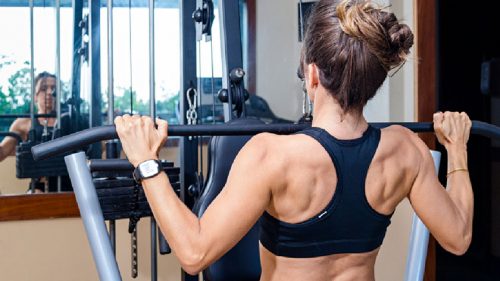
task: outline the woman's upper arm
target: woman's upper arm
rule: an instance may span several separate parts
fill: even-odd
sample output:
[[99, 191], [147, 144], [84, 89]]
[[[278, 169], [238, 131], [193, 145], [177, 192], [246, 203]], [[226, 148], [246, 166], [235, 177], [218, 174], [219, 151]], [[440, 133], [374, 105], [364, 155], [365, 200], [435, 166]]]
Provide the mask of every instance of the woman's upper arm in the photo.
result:
[[441, 245], [446, 245], [454, 235], [454, 225], [457, 221], [457, 216], [456, 207], [442, 184], [440, 183], [436, 173], [433, 159], [429, 150], [425, 144], [415, 136], [418, 140], [416, 143], [420, 161], [416, 164], [419, 170], [412, 187], [408, 195], [409, 200], [416, 213]]
[[278, 174], [280, 162], [274, 160], [278, 152], [274, 150], [270, 156], [272, 142], [268, 140], [273, 137], [269, 135], [258, 135], [248, 142], [237, 156], [232, 166], [225, 186], [221, 192], [209, 206], [201, 218], [200, 223], [201, 237], [211, 244], [206, 253], [211, 262], [235, 245], [250, 229], [254, 225], [268, 205], [271, 197], [271, 187], [282, 180]]
[[[15, 155], [15, 148], [17, 144], [17, 140], [15, 138], [11, 137], [5, 137], [1, 143], [0, 146], [0, 161], [11, 155]], [[23, 140], [27, 138], [27, 132], [24, 132], [25, 123], [24, 119], [16, 119], [11, 125], [9, 129], [9, 131], [20, 135]]]

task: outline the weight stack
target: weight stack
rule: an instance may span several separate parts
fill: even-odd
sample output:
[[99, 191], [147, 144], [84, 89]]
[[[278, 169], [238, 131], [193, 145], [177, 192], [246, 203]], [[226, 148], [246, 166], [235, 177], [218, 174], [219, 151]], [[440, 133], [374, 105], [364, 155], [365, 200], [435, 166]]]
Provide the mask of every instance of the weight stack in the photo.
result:
[[45, 160], [37, 161], [34, 160], [31, 152], [31, 148], [39, 143], [29, 141], [21, 143], [16, 147], [16, 178], [38, 178], [42, 177], [63, 176], [67, 176], [68, 174], [64, 160], [64, 158], [67, 154], [54, 157]]

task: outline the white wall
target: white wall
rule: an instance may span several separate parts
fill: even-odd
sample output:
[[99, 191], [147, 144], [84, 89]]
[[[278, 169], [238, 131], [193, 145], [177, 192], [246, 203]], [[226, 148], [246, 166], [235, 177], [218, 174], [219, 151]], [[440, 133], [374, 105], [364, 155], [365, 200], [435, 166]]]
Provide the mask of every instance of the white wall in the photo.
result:
[[30, 179], [20, 179], [16, 178], [16, 158], [13, 156], [9, 156], [0, 162], [0, 173], [1, 177], [0, 184], [0, 195], [13, 194], [22, 194], [26, 192], [29, 188]]
[[282, 118], [293, 120], [298, 120], [302, 114], [302, 88], [301, 83], [297, 76], [296, 72], [299, 65], [300, 51], [300, 45], [298, 41], [297, 5], [297, 1], [283, 0], [256, 0], [257, 16], [256, 14], [257, 24], [256, 28], [257, 36], [256, 42], [257, 68], [257, 81], [256, 94], [264, 98], [269, 104], [274, 114]]
[[[257, 0], [257, 39], [256, 43], [257, 55], [257, 94], [266, 99], [275, 114], [286, 119], [295, 120], [299, 119], [302, 114], [302, 97], [301, 84], [297, 77], [296, 72], [299, 63], [301, 44], [298, 40], [297, 1], [283, 0]], [[412, 55], [403, 68], [385, 82], [374, 99], [370, 101], [365, 110], [365, 114], [369, 121], [412, 121], [414, 117], [413, 63], [414, 59]], [[413, 23], [413, 4], [411, 0], [390, 1], [380, 1], [383, 4], [391, 4], [392, 8], [401, 19], [411, 27]]]
[[[19, 281], [45, 280], [56, 281], [79, 281], [98, 280], [97, 273], [81, 220], [77, 218], [72, 219], [64, 219], [12, 222], [0, 222], [0, 280]], [[129, 221], [121, 220], [117, 222], [117, 259], [123, 280], [129, 280], [144, 281], [151, 280], [150, 273], [150, 244], [149, 240], [150, 228], [149, 219], [141, 219], [138, 226], [139, 275], [137, 279], [131, 278], [130, 237], [127, 231]], [[158, 262], [158, 280], [165, 281], [180, 281], [180, 265], [173, 254], [159, 257]]]
[[[296, 75], [300, 55], [301, 43], [298, 42], [297, 0], [257, 0], [257, 94], [265, 98], [276, 115], [292, 120], [298, 120], [302, 114], [302, 97], [301, 84]], [[370, 101], [365, 109], [365, 115], [369, 122], [404, 121], [414, 121], [414, 76], [413, 63], [414, 59], [410, 56], [410, 59], [399, 72], [385, 82], [374, 99]], [[412, 209], [406, 199], [397, 209], [393, 218], [376, 264], [376, 280], [399, 281], [403, 279], [411, 224]], [[413, 26], [413, 0], [385, 1], [378, 2], [386, 6], [391, 5], [397, 16], [411, 27]]]

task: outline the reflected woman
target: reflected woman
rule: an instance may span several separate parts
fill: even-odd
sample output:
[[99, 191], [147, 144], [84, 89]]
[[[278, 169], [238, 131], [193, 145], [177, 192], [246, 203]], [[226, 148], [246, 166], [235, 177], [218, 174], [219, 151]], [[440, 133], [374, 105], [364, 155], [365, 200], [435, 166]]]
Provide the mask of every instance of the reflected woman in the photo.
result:
[[[35, 99], [34, 101], [36, 106], [37, 114], [47, 114], [54, 113], [55, 107], [56, 77], [55, 75], [47, 72], [40, 72], [35, 79]], [[48, 135], [54, 127], [56, 123], [56, 118], [39, 117], [35, 119], [35, 123], [33, 127], [37, 139], [41, 139], [42, 135]], [[32, 125], [31, 118], [17, 118], [11, 125], [9, 131], [20, 135], [23, 141], [27, 141]], [[15, 148], [17, 144], [17, 140], [12, 137], [5, 137], [3, 141], [0, 144], [0, 161], [3, 161], [7, 157], [11, 155], [15, 155]]]
[[[20, 135], [23, 141], [27, 141], [30, 136], [30, 130], [34, 130], [35, 141], [48, 140], [56, 136], [54, 128], [58, 120], [53, 117], [37, 117], [33, 126], [31, 118], [17, 118], [11, 125], [9, 131]], [[35, 78], [35, 98], [34, 100], [37, 114], [55, 114], [56, 75], [44, 71], [38, 74]], [[9, 156], [15, 155], [17, 140], [12, 137], [5, 137], [0, 144], [0, 162]], [[57, 134], [62, 135], [68, 134], [70, 131], [69, 115], [61, 115], [61, 131]], [[45, 189], [47, 178], [35, 179], [32, 183], [36, 192], [42, 191]], [[55, 180], [49, 180], [49, 190], [57, 190]], [[68, 183], [63, 186], [70, 186], [68, 180], [63, 180]]]

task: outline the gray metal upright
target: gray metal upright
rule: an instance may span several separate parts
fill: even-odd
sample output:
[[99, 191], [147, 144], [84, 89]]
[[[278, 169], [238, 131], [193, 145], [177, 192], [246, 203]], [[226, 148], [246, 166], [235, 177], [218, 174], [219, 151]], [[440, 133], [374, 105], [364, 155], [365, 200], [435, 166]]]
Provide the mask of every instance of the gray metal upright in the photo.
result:
[[114, 63], [113, 58], [114, 60], [113, 45], [113, 0], [107, 0], [107, 33], [108, 65], [107, 64], [108, 70], [108, 124], [112, 125], [114, 121]]
[[[155, 49], [154, 16], [154, 12], [155, 0], [149, 0], [148, 3], [149, 25], [149, 92], [150, 117], [155, 121], [156, 115], [156, 109], [155, 86]], [[156, 281], [158, 272], [157, 263], [157, 226], [155, 218], [152, 216], [150, 221], [151, 237], [151, 280]]]
[[[31, 89], [30, 93], [31, 99], [30, 107], [31, 121], [31, 133], [35, 134], [34, 133], [35, 119], [34, 115], [35, 105], [35, 88], [34, 59], [34, 45], [35, 47], [34, 38], [34, 0], [29, 0], [30, 22], [30, 69]], [[34, 140], [35, 135], [31, 135], [30, 139]]]
[[155, 0], [149, 0], [148, 4], [149, 20], [149, 80], [150, 102], [150, 115], [152, 118], [156, 118], [155, 90], [155, 39], [154, 18], [154, 14]]
[[[55, 19], [56, 17], [55, 23], [56, 39], [55, 62], [56, 88], [56, 130], [61, 128], [61, 70], [61, 50], [60, 46], [61, 41], [60, 26], [60, 12], [61, 4], [60, 0], [55, 0]], [[60, 191], [60, 177], [58, 180], [58, 191]]]
[[[56, 130], [61, 129], [61, 61], [61, 49], [60, 45], [61, 41], [60, 26], [60, 11], [61, 5], [60, 0], [56, 0], [55, 9], [56, 17], [56, 25], [55, 23], [56, 35], [55, 65], [56, 85], [56, 122], [55, 126]], [[62, 192], [62, 181], [61, 176], [57, 176], [57, 192]]]
[[233, 115], [232, 108], [232, 93], [235, 89], [232, 89], [229, 74], [234, 69], [239, 68], [243, 69], [243, 62], [240, 21], [240, 14], [239, 1], [229, 0], [219, 0], [218, 4], [219, 6], [219, 15], [221, 43], [222, 69], [222, 87], [228, 91], [228, 103], [224, 103], [224, 111], [225, 121], [231, 120]]
[[[89, 105], [90, 107], [89, 126], [92, 127], [102, 126], [101, 105], [101, 56], [100, 33], [100, 12], [101, 6], [99, 0], [89, 0], [89, 35], [90, 39], [89, 44], [89, 76], [90, 98]], [[101, 158], [102, 150], [100, 144], [92, 144], [88, 154], [89, 158], [96, 159]]]
[[86, 157], [84, 152], [78, 152], [65, 157], [65, 161], [74, 191], [82, 219], [97, 269], [99, 277], [101, 281], [120, 281], [121, 277], [116, 260], [113, 254], [111, 243], [107, 231], [102, 212], [90, 171], [87, 165]]
[[[196, 67], [197, 63], [196, 40], [196, 32], [195, 23], [192, 18], [193, 11], [196, 11], [196, 0], [184, 0], [179, 2], [180, 18], [180, 24], [181, 30], [180, 34], [181, 70], [180, 107], [181, 116], [180, 123], [184, 125], [188, 124], [186, 116], [186, 113], [189, 108], [189, 104], [186, 93], [197, 84], [197, 76]], [[196, 183], [199, 159], [198, 158], [198, 138], [190, 138], [186, 136], [181, 138], [180, 151], [180, 165], [181, 169], [180, 178], [181, 185], [180, 198], [188, 208], [192, 208], [194, 204], [194, 197], [189, 194], [188, 189], [189, 186]], [[195, 281], [199, 280], [198, 276], [192, 276], [183, 271], [181, 271], [181, 281]]]
[[[429, 231], [423, 223], [415, 213], [413, 216], [412, 227], [407, 258], [405, 274], [405, 281], [422, 281], [424, 276], [425, 270], [425, 264], [427, 255], [427, 251], [429, 238]], [[441, 152], [430, 150], [435, 164], [436, 173], [438, 173], [441, 157]]]

